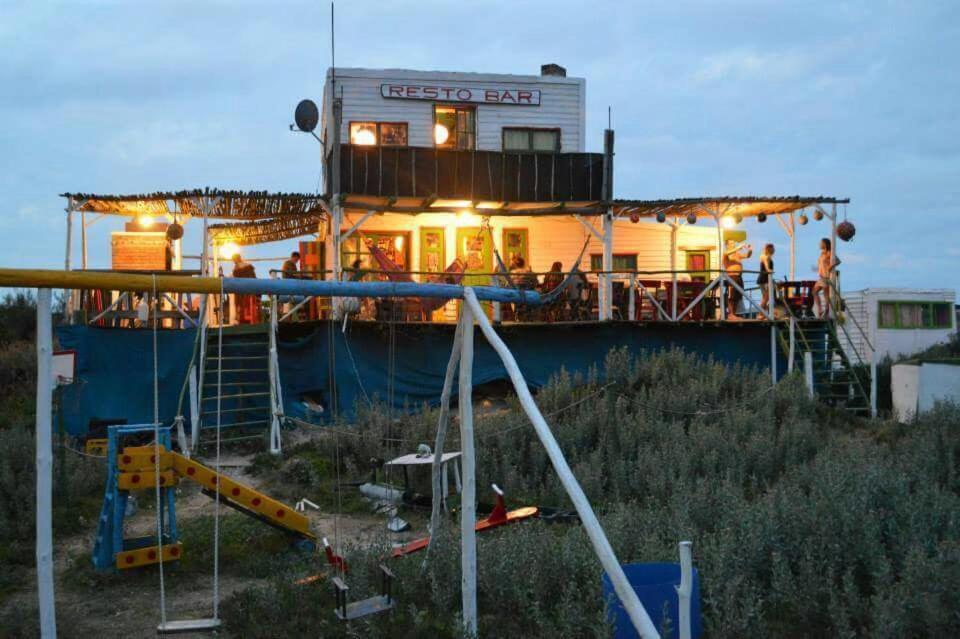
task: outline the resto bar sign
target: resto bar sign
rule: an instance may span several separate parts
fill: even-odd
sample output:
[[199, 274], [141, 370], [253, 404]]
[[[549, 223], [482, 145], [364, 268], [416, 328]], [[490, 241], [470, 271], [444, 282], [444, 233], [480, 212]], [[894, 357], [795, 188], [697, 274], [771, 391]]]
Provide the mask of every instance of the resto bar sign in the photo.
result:
[[396, 99], [425, 100], [435, 101], [525, 106], [540, 106], [541, 93], [539, 89], [526, 89], [491, 87], [487, 88], [473, 88], [450, 86], [418, 85], [401, 84], [381, 84], [380, 88], [382, 97]]

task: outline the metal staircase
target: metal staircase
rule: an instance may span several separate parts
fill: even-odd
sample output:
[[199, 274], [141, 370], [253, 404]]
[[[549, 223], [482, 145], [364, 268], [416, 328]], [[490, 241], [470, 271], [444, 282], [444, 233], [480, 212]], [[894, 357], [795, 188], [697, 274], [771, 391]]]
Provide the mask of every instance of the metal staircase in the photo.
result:
[[[782, 325], [778, 331], [778, 340], [791, 368], [806, 371], [806, 367], [811, 366], [806, 378], [812, 381], [812, 390], [817, 399], [827, 405], [842, 409], [854, 414], [868, 417], [873, 414], [872, 394], [873, 390], [872, 377], [876, 375], [871, 362], [864, 362], [855, 348], [844, 348], [840, 338], [841, 330], [847, 343], [851, 343], [850, 330], [863, 330], [855, 323], [850, 328], [843, 312], [843, 300], [838, 299], [829, 319], [790, 317], [785, 330]], [[805, 361], [806, 353], [810, 353], [809, 362]], [[867, 339], [868, 347], [873, 348]]]
[[[261, 438], [266, 430], [270, 429], [274, 414], [271, 380], [272, 370], [269, 325], [253, 325], [224, 328], [223, 333], [222, 356], [219, 347], [219, 331], [213, 329], [206, 331], [199, 397], [200, 447], [213, 442], [213, 431], [216, 427], [217, 400], [220, 399], [221, 428], [231, 430], [223, 435], [222, 442]], [[218, 395], [218, 372], [220, 376], [220, 395]]]

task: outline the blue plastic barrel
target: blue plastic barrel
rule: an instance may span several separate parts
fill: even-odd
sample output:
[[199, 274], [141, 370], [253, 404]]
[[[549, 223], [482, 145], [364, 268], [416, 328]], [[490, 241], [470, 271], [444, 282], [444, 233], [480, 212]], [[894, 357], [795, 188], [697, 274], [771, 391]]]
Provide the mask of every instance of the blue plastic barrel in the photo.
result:
[[[627, 578], [657, 629], [661, 632], [669, 622], [670, 636], [675, 638], [679, 637], [679, 603], [676, 589], [679, 585], [681, 576], [680, 565], [676, 563], [639, 563], [622, 566]], [[608, 607], [608, 613], [614, 625], [616, 639], [634, 639], [638, 636], [619, 598], [616, 594], [608, 575], [605, 571], [602, 576], [603, 595]], [[692, 637], [696, 639], [702, 632], [698, 570], [693, 568], [693, 585], [691, 597], [691, 627]], [[665, 623], [665, 616], [670, 620]]]

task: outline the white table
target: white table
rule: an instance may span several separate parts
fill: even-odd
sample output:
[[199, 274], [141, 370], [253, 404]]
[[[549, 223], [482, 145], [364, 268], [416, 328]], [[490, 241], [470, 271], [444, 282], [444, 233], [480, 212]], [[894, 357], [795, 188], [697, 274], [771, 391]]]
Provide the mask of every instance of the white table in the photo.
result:
[[[449, 493], [449, 466], [451, 462], [454, 468], [455, 494], [459, 494], [462, 489], [459, 459], [462, 455], [461, 451], [442, 453], [441, 461], [442, 495], [444, 511], [447, 511], [447, 497]], [[385, 466], [398, 466], [404, 468], [405, 478], [407, 467], [414, 466], [433, 465], [434, 454], [419, 456], [415, 453], [411, 453], [386, 462]]]

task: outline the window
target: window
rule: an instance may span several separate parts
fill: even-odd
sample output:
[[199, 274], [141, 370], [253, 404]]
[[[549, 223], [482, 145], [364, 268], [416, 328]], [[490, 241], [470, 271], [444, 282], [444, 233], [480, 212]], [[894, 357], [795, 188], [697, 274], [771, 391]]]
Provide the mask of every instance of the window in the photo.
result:
[[407, 146], [407, 135], [408, 127], [407, 123], [389, 122], [350, 122], [350, 143], [359, 146]]
[[691, 280], [695, 282], [706, 282], [711, 279], [710, 266], [710, 250], [688, 250], [684, 252], [686, 257], [685, 265]]
[[[613, 254], [613, 266], [612, 270], [617, 271], [637, 271], [637, 254]], [[601, 254], [591, 254], [590, 259], [590, 267], [592, 271], [603, 271], [603, 262]]]
[[541, 129], [510, 127], [503, 127], [503, 150], [515, 152], [560, 152], [560, 129]]
[[434, 140], [437, 147], [445, 149], [472, 150], [476, 148], [476, 123], [475, 110], [471, 108], [440, 106], [435, 106]]
[[[409, 270], [409, 232], [404, 232], [379, 231], [377, 232], [365, 232], [364, 236], [372, 240], [400, 270]], [[359, 270], [382, 270], [380, 265], [370, 254], [365, 243], [358, 235], [354, 234], [341, 244], [341, 267], [348, 273], [344, 276], [348, 278], [353, 274], [349, 271], [354, 268], [353, 264], [356, 260], [360, 259]], [[386, 280], [388, 276], [380, 274], [376, 275], [366, 275], [366, 280]]]
[[885, 329], [948, 329], [953, 327], [952, 314], [952, 304], [944, 302], [903, 302], [881, 301], [878, 305], [878, 328]]

